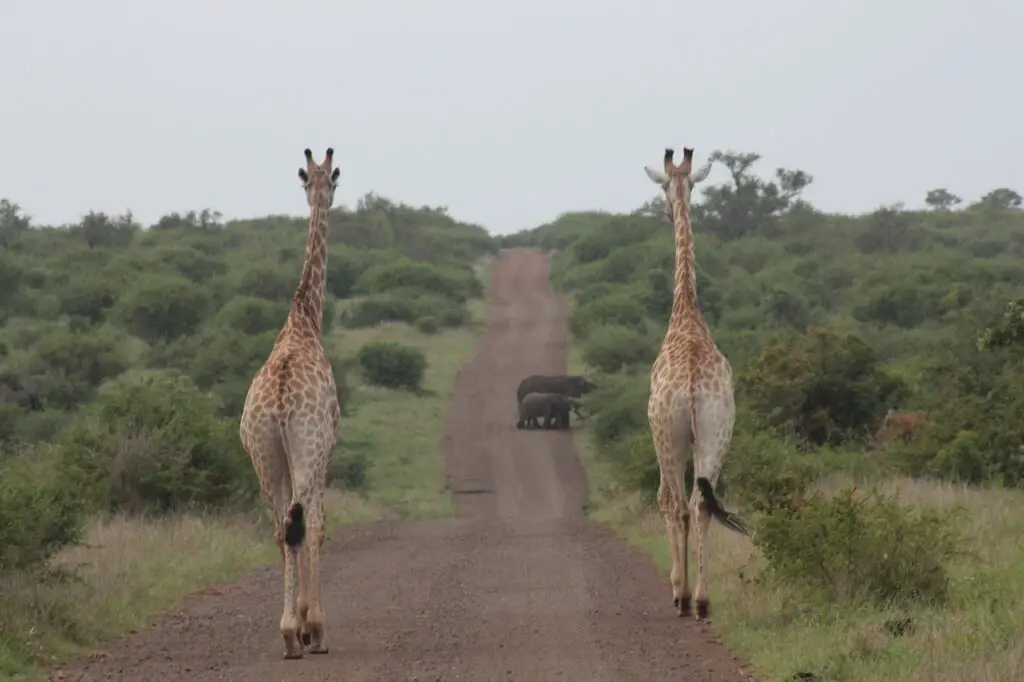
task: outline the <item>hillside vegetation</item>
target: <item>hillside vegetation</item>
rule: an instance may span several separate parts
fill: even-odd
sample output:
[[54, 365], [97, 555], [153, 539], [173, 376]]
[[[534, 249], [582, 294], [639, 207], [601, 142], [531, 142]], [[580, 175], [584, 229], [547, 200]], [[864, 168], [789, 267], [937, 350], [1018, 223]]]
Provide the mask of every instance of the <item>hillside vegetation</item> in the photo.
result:
[[[145, 621], [203, 583], [227, 577], [245, 566], [277, 556], [254, 474], [238, 437], [238, 420], [250, 380], [266, 358], [287, 315], [305, 251], [307, 219], [278, 216], [224, 223], [214, 211], [167, 215], [145, 230], [130, 215], [87, 214], [77, 225], [35, 226], [15, 203], [0, 201], [0, 510], [0, 678], [25, 674], [70, 652]], [[437, 515], [449, 512], [438, 445], [456, 370], [477, 339], [484, 306], [482, 281], [487, 258], [498, 246], [482, 227], [454, 221], [443, 208], [414, 208], [368, 194], [354, 209], [336, 208], [331, 216], [324, 332], [345, 414], [329, 477], [329, 534], [338, 522], [387, 515]], [[414, 418], [400, 424], [387, 417], [397, 408]]]
[[[826, 215], [800, 198], [811, 176], [780, 168], [770, 180], [754, 173], [757, 154], [719, 153], [709, 186], [697, 185], [693, 210], [699, 295], [703, 313], [737, 376], [738, 421], [719, 489], [750, 521], [753, 542], [718, 527], [711, 533], [710, 586], [715, 625], [770, 680], [1024, 680], [1024, 555], [1018, 538], [1024, 529], [1024, 304], [1024, 215], [1019, 194], [1003, 187], [966, 206], [945, 188], [928, 193], [926, 212], [887, 205], [862, 216]], [[613, 524], [668, 568], [664, 526], [653, 503], [659, 477], [646, 416], [650, 368], [659, 348], [672, 304], [675, 237], [660, 195], [630, 214], [570, 213], [537, 228], [506, 237], [502, 245], [536, 246], [553, 251], [552, 284], [571, 296], [575, 369], [588, 371], [601, 386], [587, 401], [595, 413], [580, 443], [595, 491], [592, 514]], [[887, 411], [924, 413], [923, 419], [886, 419]], [[649, 182], [638, 168], [637, 183]]]

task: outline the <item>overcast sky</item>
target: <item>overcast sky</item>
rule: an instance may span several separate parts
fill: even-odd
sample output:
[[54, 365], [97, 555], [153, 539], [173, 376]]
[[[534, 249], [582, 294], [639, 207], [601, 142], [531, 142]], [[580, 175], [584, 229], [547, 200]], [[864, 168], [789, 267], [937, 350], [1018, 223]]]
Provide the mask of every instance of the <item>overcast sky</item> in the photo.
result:
[[[116, 213], [128, 208], [146, 225], [168, 212], [211, 207], [232, 218], [308, 211], [295, 174], [309, 145], [319, 160], [330, 145], [343, 172], [337, 201], [351, 205], [368, 190], [412, 204], [447, 205], [454, 216], [502, 233], [534, 226], [570, 209], [632, 210], [655, 193], [642, 166], [659, 163], [664, 146], [694, 146], [698, 162], [716, 148], [761, 152], [763, 175], [780, 166], [804, 169], [816, 178], [806, 197], [824, 209], [858, 213], [899, 199], [918, 207], [927, 190], [942, 185], [969, 201], [1000, 185], [1024, 191], [1024, 47], [1024, 3], [1019, 0], [741, 0], [698, 3], [681, 0], [183, 0], [161, 3], [134, 0], [0, 0], [0, 195], [18, 203], [39, 223], [73, 222], [90, 209]], [[707, 182], [726, 180], [725, 168], [718, 167]]]

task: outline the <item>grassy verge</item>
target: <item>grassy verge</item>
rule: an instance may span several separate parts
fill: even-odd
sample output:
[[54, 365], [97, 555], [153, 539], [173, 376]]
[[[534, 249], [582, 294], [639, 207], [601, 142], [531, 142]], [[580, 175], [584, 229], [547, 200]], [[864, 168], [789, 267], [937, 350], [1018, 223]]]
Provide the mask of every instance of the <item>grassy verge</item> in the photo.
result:
[[[278, 560], [263, 507], [247, 515], [190, 516], [159, 519], [119, 517], [92, 520], [82, 545], [64, 550], [51, 562], [52, 576], [16, 574], [0, 576], [0, 680], [29, 680], [41, 678], [45, 669], [125, 631], [141, 627], [185, 597], [209, 585], [236, 577], [247, 568]], [[337, 330], [333, 346], [352, 357], [363, 343], [378, 340], [397, 340], [421, 349], [429, 358], [421, 395], [362, 386], [354, 372], [350, 380], [352, 414], [342, 419], [340, 438], [364, 447], [370, 461], [364, 491], [358, 494], [329, 489], [325, 501], [328, 531], [341, 525], [390, 517], [426, 517], [450, 514], [453, 505], [444, 487], [444, 461], [439, 446], [456, 373], [481, 335], [487, 307], [485, 301], [473, 301], [473, 324], [427, 336], [406, 325], [388, 325], [352, 331]], [[479, 276], [487, 277], [489, 262], [480, 263]]]
[[384, 324], [371, 328], [337, 331], [336, 345], [345, 348], [347, 356], [354, 356], [362, 345], [376, 341], [396, 341], [420, 349], [429, 358], [421, 393], [389, 390], [360, 383], [357, 370], [350, 375], [352, 415], [343, 419], [340, 436], [353, 447], [365, 447], [370, 464], [366, 476], [367, 498], [373, 503], [392, 510], [405, 517], [425, 518], [451, 515], [453, 509], [451, 497], [445, 489], [445, 462], [438, 445], [443, 435], [447, 407], [451, 399], [456, 374], [478, 341], [485, 321], [486, 301], [473, 301], [470, 306], [474, 322], [463, 327], [434, 334], [425, 334], [406, 324]]
[[[928, 607], [897, 611], [866, 607], [812, 607], [790, 589], [754, 582], [760, 560], [750, 541], [716, 526], [711, 532], [709, 575], [715, 628], [734, 649], [749, 658], [763, 682], [790, 680], [798, 673], [812, 673], [821, 681], [996, 682], [1024, 679], [1024, 546], [1018, 541], [1024, 531], [1024, 494], [1017, 491], [975, 489], [924, 480], [903, 479], [880, 482], [884, 492], [897, 492], [904, 503], [942, 507], [961, 505], [966, 509], [967, 536], [972, 541], [951, 567], [951, 598], [944, 608]], [[644, 505], [638, 495], [617, 489], [608, 466], [596, 457], [597, 448], [590, 432], [577, 432], [576, 446], [591, 481], [590, 517], [611, 527], [651, 557], [666, 576], [665, 589], [668, 594], [669, 559], [664, 524], [656, 511]], [[887, 622], [909, 618], [914, 628], [898, 638], [888, 633]], [[575, 351], [570, 357], [570, 371], [580, 371], [583, 365]], [[820, 485], [829, 489], [846, 482], [837, 477]]]

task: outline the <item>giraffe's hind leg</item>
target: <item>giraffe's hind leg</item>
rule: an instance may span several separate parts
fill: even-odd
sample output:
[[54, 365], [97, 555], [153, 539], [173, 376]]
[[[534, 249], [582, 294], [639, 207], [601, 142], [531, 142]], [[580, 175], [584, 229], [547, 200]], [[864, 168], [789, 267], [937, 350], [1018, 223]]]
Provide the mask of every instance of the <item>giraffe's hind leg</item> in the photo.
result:
[[313, 513], [309, 527], [309, 534], [307, 540], [310, 555], [308, 584], [309, 588], [309, 606], [305, 624], [307, 630], [304, 634], [308, 639], [309, 652], [313, 654], [325, 654], [329, 652], [325, 632], [325, 616], [321, 601], [319, 570], [319, 562], [320, 552], [325, 537], [322, 505]]
[[698, 559], [698, 575], [695, 588], [696, 616], [700, 621], [710, 616], [710, 597], [707, 582], [707, 566], [709, 559], [709, 548], [708, 533], [711, 520], [710, 507], [695, 484], [697, 476], [707, 478], [713, 487], [716, 483], [730, 444], [735, 418], [735, 406], [731, 393], [717, 400], [705, 400], [698, 402], [696, 411], [699, 439], [694, 448], [694, 473], [695, 485], [688, 505], [696, 518], [696, 539]]
[[300, 628], [299, 641], [305, 647], [309, 647], [311, 643], [311, 638], [308, 626], [309, 598], [308, 592], [309, 584], [309, 569], [310, 563], [309, 542], [304, 542], [299, 552], [299, 594], [297, 604]]

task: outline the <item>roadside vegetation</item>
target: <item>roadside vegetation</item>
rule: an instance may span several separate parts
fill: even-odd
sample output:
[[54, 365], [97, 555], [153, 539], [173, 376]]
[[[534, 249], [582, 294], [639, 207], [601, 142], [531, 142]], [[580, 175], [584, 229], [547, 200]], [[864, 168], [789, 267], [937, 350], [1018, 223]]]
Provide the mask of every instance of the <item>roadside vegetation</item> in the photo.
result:
[[[1024, 213], [1020, 194], [1001, 187], [968, 204], [944, 188], [929, 192], [923, 212], [892, 204], [858, 216], [823, 214], [800, 197], [813, 178], [799, 171], [780, 169], [769, 180], [755, 173], [756, 154], [726, 153], [693, 199], [696, 254], [701, 308], [737, 377], [738, 422], [718, 490], [755, 530], [749, 540], [716, 526], [709, 537], [713, 624], [731, 645], [750, 659], [763, 680], [1024, 680], [1024, 493]], [[650, 553], [668, 575], [665, 529], [653, 501], [659, 478], [646, 416], [650, 366], [661, 343], [672, 302], [673, 232], [660, 196], [630, 214], [570, 213], [540, 227], [503, 238], [503, 246], [536, 246], [552, 252], [552, 285], [571, 297], [572, 366], [601, 384], [587, 401], [594, 415], [577, 440], [593, 486], [589, 512]]]
[[[278, 560], [255, 475], [238, 438], [238, 420], [250, 380], [266, 357], [287, 314], [305, 250], [306, 219], [279, 216], [227, 222], [211, 211], [171, 214], [145, 229], [131, 217], [90, 213], [74, 226], [36, 226], [13, 202], [0, 200], [0, 567], [0, 679], [21, 679], [122, 631], [141, 626], [187, 594], [258, 563]], [[370, 194], [353, 209], [337, 208], [332, 213], [324, 339], [332, 361], [344, 415], [329, 475], [328, 535], [344, 523], [393, 516], [435, 516], [450, 513], [439, 443], [456, 371], [479, 335], [486, 307], [483, 296], [488, 260], [498, 245], [483, 228], [453, 220], [443, 208], [411, 207]]]

